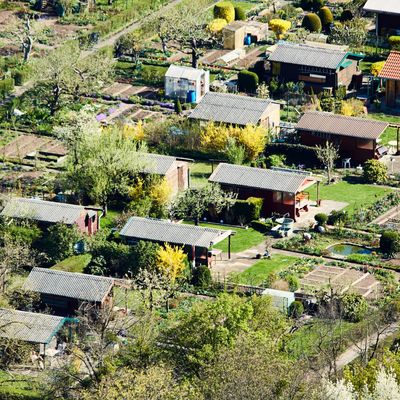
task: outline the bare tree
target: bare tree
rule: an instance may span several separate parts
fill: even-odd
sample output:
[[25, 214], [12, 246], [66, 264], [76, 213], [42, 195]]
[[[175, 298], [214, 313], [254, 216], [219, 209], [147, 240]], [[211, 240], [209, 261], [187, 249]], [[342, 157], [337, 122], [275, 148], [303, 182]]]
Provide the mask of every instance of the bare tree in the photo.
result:
[[328, 185], [331, 181], [331, 177], [332, 171], [335, 165], [335, 161], [339, 158], [339, 154], [338, 149], [332, 142], [326, 141], [325, 146], [316, 146], [316, 156], [321, 162], [327, 170]]

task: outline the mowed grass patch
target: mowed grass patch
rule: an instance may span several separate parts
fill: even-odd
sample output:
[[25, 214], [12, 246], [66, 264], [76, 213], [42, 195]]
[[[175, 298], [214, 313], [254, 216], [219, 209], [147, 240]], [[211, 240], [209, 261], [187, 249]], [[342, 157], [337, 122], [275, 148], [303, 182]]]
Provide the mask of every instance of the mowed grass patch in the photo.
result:
[[274, 254], [270, 259], [266, 259], [258, 261], [254, 265], [242, 272], [238, 274], [233, 275], [232, 279], [235, 283], [256, 286], [258, 286], [264, 283], [270, 274], [278, 272], [285, 269], [296, 262], [299, 258], [278, 254]]
[[51, 269], [69, 272], [77, 272], [82, 273], [84, 269], [89, 263], [91, 260], [91, 255], [89, 254], [82, 254], [80, 255], [75, 255], [67, 258], [58, 263], [52, 267], [51, 268]]
[[201, 162], [196, 162], [190, 165], [190, 181], [191, 187], [198, 188], [204, 187], [208, 182], [208, 179], [212, 172], [212, 168], [211, 163]]
[[37, 379], [30, 376], [19, 375], [13, 373], [12, 375], [4, 371], [0, 371], [0, 399], [9, 399], [32, 400], [39, 400], [43, 398], [38, 386]]
[[108, 210], [107, 213], [107, 215], [100, 218], [100, 226], [102, 229], [105, 228], [111, 228], [114, 226], [114, 222], [115, 218], [119, 216], [121, 213], [120, 211], [112, 210]]
[[[392, 189], [383, 187], [358, 183], [353, 183], [344, 180], [337, 183], [328, 185], [324, 184], [320, 184], [320, 199], [325, 200], [330, 200], [349, 203], [345, 210], [351, 214], [356, 209], [360, 207], [368, 207], [385, 195], [393, 191]], [[317, 192], [316, 185], [306, 190], [310, 193], [310, 198], [315, 201]]]

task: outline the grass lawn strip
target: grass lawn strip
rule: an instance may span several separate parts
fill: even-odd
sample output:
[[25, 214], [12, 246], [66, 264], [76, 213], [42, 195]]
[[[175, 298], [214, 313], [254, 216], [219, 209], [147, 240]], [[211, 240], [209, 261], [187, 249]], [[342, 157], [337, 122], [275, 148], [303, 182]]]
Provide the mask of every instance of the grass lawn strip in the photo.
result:
[[36, 386], [36, 379], [29, 376], [12, 374], [12, 375], [4, 371], [0, 371], [0, 399], [10, 399], [33, 400], [39, 400], [43, 398], [39, 390]]
[[276, 254], [269, 259], [261, 260], [256, 263], [252, 266], [246, 270], [238, 274], [234, 275], [233, 280], [235, 283], [248, 285], [257, 286], [261, 285], [267, 278], [271, 273], [276, 273], [286, 268], [291, 265], [299, 259], [291, 256]]
[[80, 255], [75, 255], [67, 258], [53, 266], [51, 269], [69, 272], [77, 272], [82, 273], [84, 269], [89, 263], [91, 259], [91, 255], [89, 254], [82, 254]]
[[[350, 215], [358, 208], [362, 207], [364, 208], [369, 206], [385, 195], [393, 191], [392, 189], [376, 186], [357, 183], [350, 183], [344, 180], [335, 184], [327, 185], [320, 185], [320, 199], [325, 200], [331, 200], [348, 203], [348, 205], [345, 209]], [[310, 199], [316, 201], [316, 184], [307, 190], [310, 194]]]

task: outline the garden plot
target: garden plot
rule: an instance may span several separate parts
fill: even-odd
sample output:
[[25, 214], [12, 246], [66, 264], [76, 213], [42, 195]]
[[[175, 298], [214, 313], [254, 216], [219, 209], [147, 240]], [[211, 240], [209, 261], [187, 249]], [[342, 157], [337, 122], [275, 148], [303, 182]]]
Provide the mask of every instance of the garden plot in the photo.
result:
[[301, 287], [300, 292], [307, 292], [320, 290], [328, 285], [330, 285], [341, 293], [352, 291], [356, 292], [367, 298], [373, 298], [378, 295], [380, 287], [380, 283], [374, 276], [369, 273], [365, 273], [354, 269], [348, 269], [332, 266], [319, 266], [319, 267], [305, 275], [300, 281]]
[[116, 82], [109, 86], [108, 88], [104, 89], [102, 93], [109, 96], [113, 97], [117, 97], [121, 99], [128, 99], [132, 96], [139, 96], [147, 98], [155, 96], [156, 89], [151, 87], [145, 86], [135, 86], [124, 83]]
[[11, 142], [0, 148], [0, 155], [5, 159], [13, 161], [19, 161], [32, 159], [36, 158], [43, 161], [54, 161], [58, 162], [62, 160], [68, 152], [60, 141], [47, 137], [32, 135], [22, 135], [15, 139]]

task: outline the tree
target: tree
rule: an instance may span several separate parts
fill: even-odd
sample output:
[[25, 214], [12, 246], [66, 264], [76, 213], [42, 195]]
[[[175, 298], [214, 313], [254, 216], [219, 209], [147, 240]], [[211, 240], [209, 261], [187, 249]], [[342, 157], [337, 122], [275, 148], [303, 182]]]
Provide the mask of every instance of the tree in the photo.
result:
[[340, 298], [341, 304], [342, 309], [343, 307], [343, 315], [344, 319], [353, 322], [358, 322], [362, 320], [366, 314], [368, 310], [368, 304], [363, 296], [357, 293], [346, 293]]
[[258, 90], [257, 89], [259, 82], [259, 78], [257, 74], [253, 72], [245, 70], [241, 70], [238, 74], [238, 90], [242, 92], [247, 92], [254, 93]]
[[363, 176], [366, 182], [371, 183], [383, 183], [387, 181], [388, 175], [388, 170], [387, 166], [378, 160], [370, 159], [365, 162], [363, 169]]
[[117, 57], [124, 55], [132, 57], [136, 68], [139, 64], [139, 57], [143, 50], [143, 40], [139, 32], [133, 31], [119, 37], [115, 44], [115, 53]]
[[183, 192], [171, 205], [171, 213], [173, 217], [194, 220], [195, 225], [199, 225], [200, 219], [209, 208], [212, 206], [217, 213], [221, 212], [224, 208], [228, 208], [233, 205], [236, 197], [233, 193], [225, 192], [216, 184], [210, 184], [200, 189], [190, 188]]
[[176, 246], [172, 246], [167, 243], [164, 246], [159, 248], [157, 252], [157, 265], [160, 272], [173, 282], [178, 278], [182, 277], [184, 271], [187, 266], [187, 257], [183, 249]]
[[233, 164], [235, 164], [242, 165], [244, 161], [246, 156], [245, 153], [245, 148], [242, 146], [238, 145], [236, 139], [231, 137], [228, 137], [225, 153], [229, 162]]
[[169, 38], [177, 42], [183, 50], [188, 49], [190, 50], [192, 61], [192, 67], [197, 68], [198, 63], [201, 53], [201, 48], [210, 43], [212, 43], [212, 39], [206, 28], [207, 26], [207, 20], [209, 15], [207, 10], [208, 4], [207, 0], [201, 0], [194, 2], [188, 2], [175, 7], [163, 17], [167, 23], [165, 29], [169, 34]]
[[269, 87], [264, 83], [262, 83], [258, 86], [257, 91], [257, 97], [259, 98], [266, 99], [270, 98], [270, 94]]
[[330, 37], [332, 43], [337, 44], [347, 45], [353, 48], [362, 46], [365, 42], [367, 35], [367, 21], [360, 18], [356, 18], [352, 20], [342, 23], [335, 23], [331, 30]]
[[50, 52], [47, 56], [42, 58], [35, 63], [34, 68], [34, 72], [36, 87], [40, 94], [42, 100], [49, 109], [52, 116], [60, 109], [63, 101], [71, 98], [77, 100], [78, 96], [82, 94], [94, 92], [104, 86], [113, 77], [113, 67], [114, 61], [109, 57], [101, 53], [97, 53], [88, 57], [82, 57], [79, 45], [75, 42], [71, 42]]
[[179, 98], [177, 98], [176, 100], [175, 98], [174, 105], [174, 110], [176, 113], [176, 114], [180, 115], [182, 112], [182, 106]]
[[395, 231], [384, 231], [381, 236], [380, 239], [380, 251], [390, 257], [400, 251], [400, 235]]
[[332, 143], [327, 140], [324, 147], [320, 146], [316, 146], [316, 156], [321, 162], [327, 170], [327, 175], [328, 185], [331, 181], [331, 174], [335, 164], [335, 162], [339, 157], [338, 148]]
[[207, 28], [212, 34], [216, 35], [220, 34], [220, 33], [227, 24], [227, 21], [224, 19], [218, 18], [220, 19], [215, 19], [210, 22], [207, 27]]
[[[69, 155], [67, 162], [67, 170], [64, 174], [63, 184], [66, 189], [72, 190], [80, 196], [85, 195], [103, 207], [105, 214], [107, 211], [107, 206], [110, 199], [113, 195], [127, 196], [133, 180], [140, 170], [142, 170], [146, 164], [146, 159], [144, 155], [145, 148], [141, 145], [125, 137], [117, 126], [113, 126], [103, 132], [94, 132], [92, 135], [84, 134], [76, 150], [76, 155]], [[75, 164], [75, 159], [79, 159], [79, 165]]]
[[271, 19], [269, 23], [269, 25], [270, 29], [274, 32], [278, 40], [282, 39], [286, 33], [291, 27], [291, 22], [286, 20], [280, 19]]
[[63, 223], [58, 223], [49, 227], [47, 232], [45, 244], [44, 249], [47, 253], [50, 259], [54, 264], [74, 254], [74, 246], [82, 237], [78, 230], [75, 226], [69, 226]]

